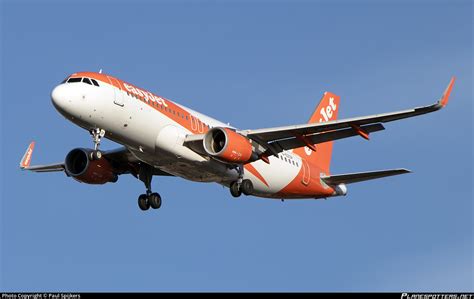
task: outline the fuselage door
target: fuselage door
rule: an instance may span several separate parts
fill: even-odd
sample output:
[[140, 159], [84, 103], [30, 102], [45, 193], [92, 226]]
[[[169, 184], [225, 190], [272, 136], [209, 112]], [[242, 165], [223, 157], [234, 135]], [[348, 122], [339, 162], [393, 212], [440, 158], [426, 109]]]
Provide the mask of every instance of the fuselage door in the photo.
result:
[[310, 171], [310, 167], [307, 161], [303, 159], [302, 160], [303, 175], [301, 183], [306, 186], [308, 186], [310, 182], [310, 178], [311, 176]]
[[122, 107], [124, 106], [124, 96], [119, 83], [117, 79], [113, 78], [108, 76], [108, 78], [113, 87], [114, 91], [114, 103]]
[[197, 131], [198, 130], [198, 126], [196, 118], [192, 115], [190, 116], [191, 118], [191, 127], [193, 131]]
[[204, 123], [203, 123], [199, 120], [200, 119], [191, 115], [191, 126], [192, 130], [198, 133], [204, 133]]

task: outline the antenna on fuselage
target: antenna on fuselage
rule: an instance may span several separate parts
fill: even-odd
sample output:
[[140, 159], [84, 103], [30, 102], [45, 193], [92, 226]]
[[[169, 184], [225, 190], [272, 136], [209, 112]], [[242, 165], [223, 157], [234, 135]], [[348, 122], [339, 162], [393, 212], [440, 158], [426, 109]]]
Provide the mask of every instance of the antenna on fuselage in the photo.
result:
[[102, 69], [100, 69], [99, 71], [100, 75], [102, 73]]

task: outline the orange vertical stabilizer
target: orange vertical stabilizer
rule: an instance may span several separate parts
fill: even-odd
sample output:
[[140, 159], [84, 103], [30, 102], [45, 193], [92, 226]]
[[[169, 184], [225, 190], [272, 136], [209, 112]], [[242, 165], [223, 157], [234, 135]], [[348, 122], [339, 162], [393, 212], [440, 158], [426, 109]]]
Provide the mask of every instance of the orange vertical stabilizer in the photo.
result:
[[[320, 169], [326, 174], [330, 174], [330, 164], [332, 153], [333, 140], [327, 142], [318, 144], [313, 147], [307, 146], [295, 149], [293, 152]], [[319, 104], [311, 116], [308, 122], [309, 123], [327, 122], [336, 120], [338, 115], [340, 99], [339, 96], [329, 92], [325, 92]]]

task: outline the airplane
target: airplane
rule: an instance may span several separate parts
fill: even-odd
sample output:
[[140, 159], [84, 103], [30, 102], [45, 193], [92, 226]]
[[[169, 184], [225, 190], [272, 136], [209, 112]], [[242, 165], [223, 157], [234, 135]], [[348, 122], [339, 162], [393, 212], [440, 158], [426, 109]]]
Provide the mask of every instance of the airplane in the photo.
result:
[[[96, 72], [78, 72], [69, 76], [51, 91], [52, 103], [58, 112], [68, 120], [89, 132], [92, 136], [93, 148], [74, 148], [66, 156], [64, 162], [34, 166], [30, 166], [35, 142], [31, 142], [20, 162], [20, 169], [36, 172], [51, 172], [60, 171], [80, 182], [88, 184], [103, 184], [117, 181], [120, 174], [131, 174], [144, 183], [147, 192], [138, 196], [138, 205], [141, 210], [160, 209], [162, 202], [160, 194], [152, 191], [151, 184], [153, 176], [175, 176], [198, 182], [214, 182], [229, 188], [232, 197], [238, 197], [242, 194], [273, 199], [319, 199], [347, 195], [347, 184], [408, 173], [405, 168], [331, 175], [330, 169], [333, 141], [358, 135], [368, 141], [370, 133], [384, 130], [384, 123], [434, 112], [446, 106], [456, 77], [451, 79], [440, 100], [431, 105], [395, 112], [343, 119], [337, 119], [340, 102], [340, 96], [326, 91], [306, 124], [258, 129], [240, 130], [175, 102], [100, 71]], [[99, 150], [102, 137], [123, 145], [116, 149], [105, 151]]]

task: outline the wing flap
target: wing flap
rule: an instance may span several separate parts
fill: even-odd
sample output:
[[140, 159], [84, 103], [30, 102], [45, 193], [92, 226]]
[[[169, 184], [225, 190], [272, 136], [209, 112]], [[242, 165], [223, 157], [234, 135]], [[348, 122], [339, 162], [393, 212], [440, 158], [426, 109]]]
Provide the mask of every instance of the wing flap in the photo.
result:
[[[320, 133], [308, 136], [306, 136], [306, 139], [309, 143], [314, 144], [324, 143], [324, 142], [346, 138], [354, 136], [359, 135], [354, 129], [350, 128]], [[276, 145], [283, 150], [287, 150], [305, 146], [306, 144], [304, 141], [298, 138], [291, 138], [277, 141], [269, 144]], [[360, 127], [364, 132], [369, 133], [380, 131], [385, 129], [382, 124], [378, 123], [379, 124], [373, 124]]]
[[395, 169], [375, 171], [354, 173], [336, 175], [324, 176], [320, 178], [329, 185], [348, 184], [369, 180], [377, 179], [385, 177], [403, 174], [412, 172], [406, 169], [401, 168], [399, 169]]
[[294, 137], [295, 134], [304, 136], [332, 130], [338, 130], [346, 128], [351, 128], [351, 125], [355, 125], [359, 126], [376, 123], [384, 123], [420, 115], [436, 111], [442, 108], [441, 104], [437, 103], [432, 105], [395, 112], [359, 117], [345, 119], [327, 122], [306, 124], [271, 128], [254, 130], [246, 130], [238, 133], [240, 133], [252, 139], [255, 136], [262, 140], [269, 142], [270, 141], [287, 138]]

